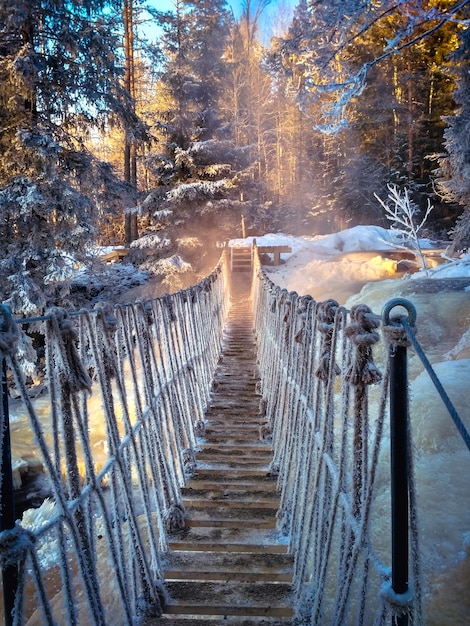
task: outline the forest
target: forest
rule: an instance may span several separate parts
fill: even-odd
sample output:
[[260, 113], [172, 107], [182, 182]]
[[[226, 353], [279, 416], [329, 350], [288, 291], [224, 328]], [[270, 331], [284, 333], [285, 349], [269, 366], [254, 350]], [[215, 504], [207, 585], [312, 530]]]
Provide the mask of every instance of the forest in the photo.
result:
[[[391, 184], [409, 195], [422, 213], [432, 206], [426, 222], [427, 236], [449, 243], [448, 254], [457, 255], [470, 244], [470, 0], [301, 0], [289, 11], [273, 0], [244, 0], [238, 15], [225, 0], [174, 0], [167, 12], [149, 0], [1, 0], [0, 13], [0, 297], [16, 314], [37, 315], [51, 305], [80, 306], [85, 290], [90, 296], [102, 267], [100, 252], [105, 246], [124, 246], [130, 266], [160, 282], [162, 291], [174, 291], [196, 281], [211, 269], [229, 238], [273, 232], [314, 236], [362, 224], [388, 226], [383, 204]], [[269, 7], [272, 24], [270, 37], [261, 36], [261, 25]], [[77, 267], [83, 275], [77, 284]]]

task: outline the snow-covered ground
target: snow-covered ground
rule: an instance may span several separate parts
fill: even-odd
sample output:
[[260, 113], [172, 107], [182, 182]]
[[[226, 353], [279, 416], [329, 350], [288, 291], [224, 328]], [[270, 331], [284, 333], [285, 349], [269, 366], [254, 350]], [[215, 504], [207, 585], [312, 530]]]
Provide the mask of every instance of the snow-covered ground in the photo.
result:
[[[348, 297], [357, 293], [366, 282], [379, 281], [403, 275], [404, 259], [400, 262], [397, 258], [402, 241], [398, 232], [375, 226], [357, 226], [340, 232], [328, 235], [312, 237], [297, 237], [281, 234], [269, 234], [255, 238], [258, 246], [290, 246], [293, 253], [282, 253], [281, 257], [284, 263], [277, 267], [267, 267], [268, 272], [273, 282], [303, 295], [309, 294], [319, 301], [329, 298], [336, 298], [343, 305]], [[448, 263], [443, 267], [435, 268], [429, 275], [441, 278], [460, 276], [470, 277], [470, 254], [466, 260], [461, 259], [455, 264]], [[421, 239], [420, 244], [426, 255], [429, 268], [443, 261], [438, 252], [432, 253], [436, 246], [429, 239]], [[245, 239], [236, 239], [229, 241], [231, 246], [251, 245], [253, 237]], [[410, 256], [403, 249], [403, 257]]]

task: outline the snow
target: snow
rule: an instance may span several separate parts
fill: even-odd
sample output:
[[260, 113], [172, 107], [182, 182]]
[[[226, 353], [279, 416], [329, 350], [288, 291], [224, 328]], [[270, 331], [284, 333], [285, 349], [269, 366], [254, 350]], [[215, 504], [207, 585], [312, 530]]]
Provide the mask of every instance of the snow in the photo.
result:
[[100, 264], [90, 272], [90, 268], [81, 267], [76, 269], [71, 284], [71, 289], [74, 299], [78, 307], [83, 306], [88, 306], [98, 301], [109, 301], [114, 302], [121, 296], [127, 293], [131, 289], [143, 285], [148, 282], [151, 274], [143, 268], [137, 269], [134, 265], [127, 263], [114, 263], [110, 264]]
[[[397, 231], [376, 226], [359, 225], [334, 234], [312, 236], [296, 237], [280, 233], [276, 234], [271, 233], [261, 236], [230, 240], [229, 246], [251, 246], [254, 238], [258, 246], [291, 246], [294, 254], [305, 249], [316, 255], [329, 257], [339, 254], [362, 251], [395, 250], [397, 245], [401, 244], [402, 239]], [[432, 240], [424, 239], [419, 240], [422, 248], [430, 249], [434, 247]]]
[[[360, 225], [334, 234], [309, 237], [295, 237], [283, 234], [268, 234], [260, 237], [230, 240], [229, 247], [241, 247], [251, 245], [255, 238], [258, 246], [290, 246], [293, 253], [282, 253], [281, 257], [284, 263], [276, 267], [265, 267], [272, 281], [292, 291], [296, 291], [302, 295], [309, 294], [319, 301], [334, 297], [343, 305], [351, 295], [358, 293], [363, 285], [372, 281], [380, 281], [389, 278], [396, 279], [398, 270], [397, 247], [403, 247], [403, 242], [399, 232], [381, 227]], [[463, 260], [444, 270], [442, 266], [430, 271], [429, 278], [434, 270], [438, 278], [462, 275], [470, 276], [470, 257], [467, 262]], [[436, 247], [430, 239], [420, 239], [422, 250], [429, 251]]]
[[433, 269], [434, 270], [430, 277], [433, 278], [461, 278], [470, 276], [470, 252], [457, 260], [451, 261]]
[[200, 194], [201, 194], [207, 198], [212, 198], [217, 192], [226, 188], [231, 185], [227, 179], [222, 179], [217, 181], [204, 181], [200, 182], [184, 183], [173, 189], [167, 193], [167, 200], [171, 203], [179, 204], [183, 202], [196, 200]]
[[149, 249], [160, 249], [171, 246], [171, 240], [167, 238], [162, 237], [157, 233], [148, 233], [131, 243], [131, 248]]
[[156, 272], [165, 273], [170, 273], [174, 272], [179, 273], [183, 273], [191, 271], [192, 268], [190, 264], [184, 261], [180, 255], [174, 254], [170, 258], [157, 260], [154, 264]]

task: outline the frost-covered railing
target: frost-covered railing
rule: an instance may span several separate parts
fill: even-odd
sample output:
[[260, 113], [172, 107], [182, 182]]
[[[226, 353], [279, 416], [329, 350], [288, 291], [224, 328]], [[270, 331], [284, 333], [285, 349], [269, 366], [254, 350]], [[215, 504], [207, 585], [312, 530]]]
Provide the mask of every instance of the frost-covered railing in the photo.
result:
[[[26, 512], [22, 522], [0, 533], [0, 556], [2, 571], [8, 573], [6, 585], [15, 585], [13, 617], [9, 624], [135, 624], [140, 618], [161, 616], [164, 605], [164, 593], [161, 554], [167, 547], [167, 532], [183, 525], [185, 513], [181, 501], [181, 487], [194, 460], [194, 448], [209, 397], [211, 381], [221, 349], [222, 331], [229, 300], [224, 256], [212, 274], [198, 284], [180, 292], [126, 306], [102, 306], [94, 311], [71, 315], [62, 309], [50, 310], [43, 321], [21, 326], [26, 330], [42, 333], [49, 407], [45, 415], [39, 415], [24, 378], [19, 355], [25, 335], [3, 307], [0, 337], [0, 356], [12, 374], [53, 494], [38, 510]], [[0, 408], [2, 427], [9, 414], [5, 401]]]
[[[390, 538], [385, 537], [381, 528], [384, 516], [390, 517], [390, 509], [381, 510], [374, 500], [384, 429], [389, 377], [387, 353], [384, 344], [398, 340], [397, 329], [382, 327], [388, 341], [383, 343], [379, 330], [381, 318], [364, 305], [359, 305], [348, 311], [333, 300], [317, 303], [310, 296], [303, 297], [274, 285], [262, 270], [258, 259], [254, 267], [253, 294], [262, 391], [267, 413], [266, 429], [272, 432], [274, 455], [273, 472], [277, 472], [281, 498], [278, 525], [288, 536], [290, 551], [294, 556], [294, 592], [297, 623], [312, 626], [317, 624], [350, 625], [421, 623], [421, 592], [413, 491], [410, 486], [410, 524], [411, 565], [405, 593], [394, 592], [390, 566]], [[410, 470], [410, 485], [414, 480]]]

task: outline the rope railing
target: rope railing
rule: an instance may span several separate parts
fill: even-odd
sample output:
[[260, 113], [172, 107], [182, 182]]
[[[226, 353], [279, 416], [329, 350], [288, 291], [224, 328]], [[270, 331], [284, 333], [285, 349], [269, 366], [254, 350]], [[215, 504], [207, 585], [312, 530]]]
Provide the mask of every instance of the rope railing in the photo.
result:
[[[274, 457], [271, 473], [277, 473], [281, 500], [277, 527], [288, 536], [289, 549], [294, 558], [294, 606], [296, 610], [296, 624], [349, 625], [422, 623], [422, 601], [416, 524], [409, 525], [412, 565], [405, 590], [393, 586], [394, 577], [391, 569], [379, 554], [373, 542], [373, 524], [379, 514], [374, 511], [374, 490], [380, 453], [383, 445], [390, 371], [385, 349], [379, 367], [373, 357], [373, 346], [381, 346], [380, 317], [364, 305], [354, 306], [350, 312], [333, 300], [317, 303], [311, 298], [277, 287], [267, 276], [256, 258], [252, 293], [255, 315], [255, 330], [258, 343], [261, 385], [267, 420], [263, 432], [271, 432]], [[415, 519], [415, 500], [410, 496], [410, 518]], [[412, 458], [410, 454], [408, 472], [413, 486]]]
[[[183, 529], [186, 519], [180, 491], [194, 467], [194, 449], [204, 428], [204, 413], [209, 400], [211, 383], [222, 345], [222, 333], [228, 306], [226, 265], [224, 254], [213, 273], [196, 285], [177, 293], [124, 306], [103, 306], [73, 315], [57, 307], [33, 322], [35, 334], [42, 327], [49, 410], [47, 416], [40, 416], [30, 394], [17, 352], [23, 333], [2, 304], [3, 325], [0, 334], [0, 357], [4, 364], [4, 397], [12, 375], [52, 492], [47, 515], [31, 524], [18, 522], [2, 528], [0, 535], [0, 563], [3, 570], [16, 574], [8, 578], [14, 586], [5, 617], [6, 624], [134, 624], [140, 619], [161, 616], [166, 602], [160, 555], [168, 548], [168, 533]], [[8, 403], [3, 402], [0, 412], [1, 425], [8, 423]], [[21, 327], [28, 332], [28, 322], [21, 319]]]

